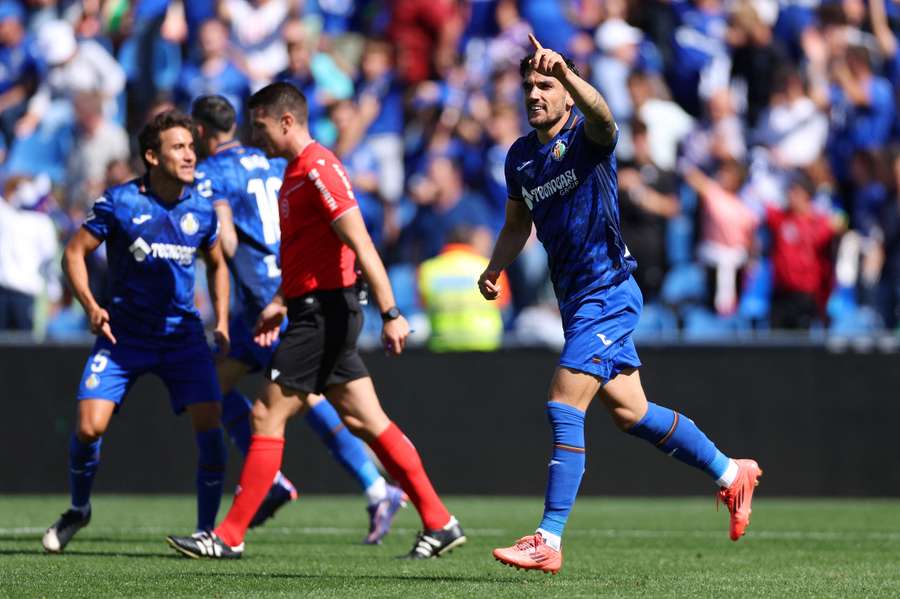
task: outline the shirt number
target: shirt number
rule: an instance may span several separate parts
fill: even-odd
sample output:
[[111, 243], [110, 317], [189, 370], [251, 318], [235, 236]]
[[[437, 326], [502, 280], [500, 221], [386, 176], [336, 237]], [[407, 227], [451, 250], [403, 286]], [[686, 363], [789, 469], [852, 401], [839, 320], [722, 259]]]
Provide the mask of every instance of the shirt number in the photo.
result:
[[263, 258], [263, 261], [267, 268], [267, 276], [270, 278], [276, 278], [281, 276], [281, 271], [277, 264], [277, 256], [273, 255], [268, 255]]
[[97, 352], [92, 359], [90, 368], [93, 373], [99, 373], [104, 371], [108, 364], [108, 357], [111, 351], [104, 349]]
[[261, 221], [264, 241], [268, 245], [280, 242], [280, 232], [278, 208], [278, 195], [283, 181], [277, 177], [270, 177], [266, 179], [256, 178], [248, 180], [247, 191], [255, 196]]

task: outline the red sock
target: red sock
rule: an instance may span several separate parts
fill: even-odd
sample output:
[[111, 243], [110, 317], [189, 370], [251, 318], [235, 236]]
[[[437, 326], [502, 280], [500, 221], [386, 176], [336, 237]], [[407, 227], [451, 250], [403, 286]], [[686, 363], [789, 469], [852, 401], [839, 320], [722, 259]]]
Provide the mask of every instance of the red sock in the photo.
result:
[[249, 524], [269, 490], [273, 480], [281, 465], [285, 440], [281, 438], [253, 435], [240, 475], [239, 490], [225, 519], [214, 531], [227, 545], [236, 546], [242, 543]]
[[426, 531], [443, 528], [450, 520], [451, 516], [436, 493], [424, 469], [418, 452], [412, 443], [392, 421], [387, 429], [378, 436], [370, 445], [384, 466], [407, 494], [419, 513]]

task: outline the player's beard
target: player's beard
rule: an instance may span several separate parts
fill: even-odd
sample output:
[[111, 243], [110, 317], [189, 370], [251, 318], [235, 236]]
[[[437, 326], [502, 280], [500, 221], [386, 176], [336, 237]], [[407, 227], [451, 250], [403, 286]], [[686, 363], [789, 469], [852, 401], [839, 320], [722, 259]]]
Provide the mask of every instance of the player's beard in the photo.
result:
[[536, 114], [529, 110], [527, 114], [530, 126], [537, 130], [551, 130], [559, 121], [565, 117], [565, 110], [561, 108], [557, 110], [553, 110], [551, 106], [545, 106], [542, 111]]

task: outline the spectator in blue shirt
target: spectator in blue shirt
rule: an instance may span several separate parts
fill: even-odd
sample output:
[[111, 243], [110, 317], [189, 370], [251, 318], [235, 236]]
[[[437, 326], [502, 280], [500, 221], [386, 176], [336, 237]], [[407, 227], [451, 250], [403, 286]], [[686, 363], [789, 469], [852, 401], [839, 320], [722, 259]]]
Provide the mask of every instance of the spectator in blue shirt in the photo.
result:
[[222, 22], [216, 19], [210, 19], [202, 24], [198, 34], [201, 58], [199, 62], [189, 62], [184, 65], [175, 88], [175, 98], [177, 106], [188, 109], [195, 98], [206, 95], [222, 95], [237, 109], [239, 123], [245, 100], [249, 95], [249, 82], [247, 78], [228, 57], [228, 30]]
[[17, 0], [1, 0], [0, 5], [0, 129], [6, 144], [12, 143], [14, 124], [24, 114], [26, 101], [36, 88], [38, 77], [38, 60], [32, 39], [27, 35], [23, 26], [24, 10]]

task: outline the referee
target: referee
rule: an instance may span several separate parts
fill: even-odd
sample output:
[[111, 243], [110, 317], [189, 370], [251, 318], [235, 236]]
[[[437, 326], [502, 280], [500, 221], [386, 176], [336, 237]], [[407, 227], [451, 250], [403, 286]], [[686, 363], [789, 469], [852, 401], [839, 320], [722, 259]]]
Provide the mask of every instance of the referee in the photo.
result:
[[336, 408], [347, 428], [366, 441], [418, 510], [424, 526], [407, 558], [416, 559], [434, 558], [466, 542], [464, 532], [436, 494], [413, 444], [384, 412], [356, 345], [363, 318], [355, 288], [356, 276], [354, 265], [357, 260], [383, 316], [382, 339], [386, 350], [396, 356], [403, 351], [410, 327], [397, 308], [387, 274], [368, 234], [344, 168], [333, 154], [310, 137], [307, 121], [306, 97], [289, 83], [279, 82], [265, 87], [253, 95], [248, 103], [254, 135], [267, 154], [289, 159], [278, 197], [281, 237], [282, 287], [261, 314], [256, 329], [256, 342], [267, 347], [277, 339], [283, 319], [288, 316], [288, 326], [269, 367], [263, 397], [255, 402], [252, 414], [254, 435], [240, 476], [240, 489], [224, 521], [212, 532], [185, 537], [168, 537], [169, 544], [191, 557], [236, 558], [242, 555], [246, 530], [282, 463], [286, 420], [308, 408], [310, 398], [323, 393]]

